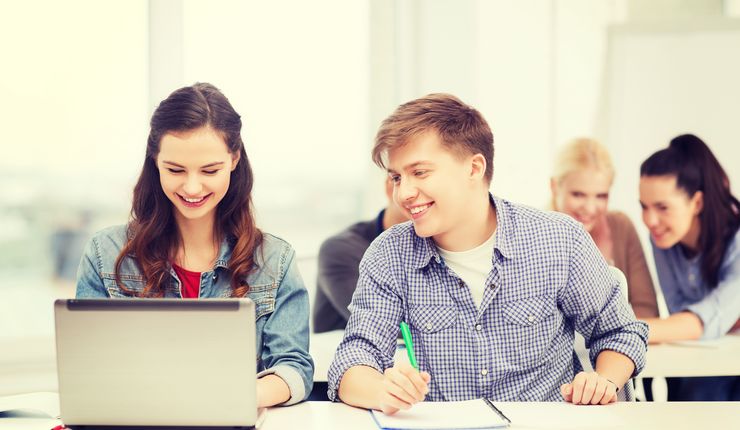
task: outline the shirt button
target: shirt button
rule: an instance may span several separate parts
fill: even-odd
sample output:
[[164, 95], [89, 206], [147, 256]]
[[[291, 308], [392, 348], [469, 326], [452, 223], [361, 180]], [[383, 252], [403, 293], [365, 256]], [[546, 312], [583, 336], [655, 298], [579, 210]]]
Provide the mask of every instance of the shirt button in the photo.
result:
[[530, 323], [533, 322], [534, 322], [534, 317], [533, 315], [529, 315], [527, 318], [527, 319]]
[[431, 323], [427, 323], [426, 322], [425, 327], [427, 330], [431, 330], [432, 329], [432, 325]]
[[475, 327], [476, 330], [479, 331], [483, 328], [482, 327], [480, 324], [477, 324]]
[[482, 374], [480, 375], [486, 376], [488, 373], [487, 369], [482, 369], [480, 373]]
[[690, 282], [693, 282], [695, 279], [695, 275], [692, 273], [690, 273], [688, 278]]

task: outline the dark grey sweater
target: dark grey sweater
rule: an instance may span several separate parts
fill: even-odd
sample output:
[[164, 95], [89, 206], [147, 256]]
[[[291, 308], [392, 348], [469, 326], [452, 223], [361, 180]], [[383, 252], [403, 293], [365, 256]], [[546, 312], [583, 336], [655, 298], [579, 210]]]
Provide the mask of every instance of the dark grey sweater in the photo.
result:
[[357, 223], [324, 241], [320, 249], [318, 259], [318, 267], [317, 286], [313, 309], [313, 330], [317, 333], [334, 330], [345, 329], [349, 316], [348, 306], [356, 287], [359, 275], [359, 264], [366, 250], [374, 239], [383, 232], [383, 209], [376, 219]]

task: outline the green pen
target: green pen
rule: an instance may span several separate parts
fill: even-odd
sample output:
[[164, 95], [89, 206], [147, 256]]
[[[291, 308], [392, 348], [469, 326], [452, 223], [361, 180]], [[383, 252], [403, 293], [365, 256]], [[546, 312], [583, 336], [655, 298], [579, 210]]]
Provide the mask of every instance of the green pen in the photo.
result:
[[414, 348], [412, 339], [409, 327], [407, 323], [401, 320], [400, 324], [400, 328], [403, 340], [406, 348], [410, 363], [416, 370], [419, 370], [418, 364], [415, 357]]

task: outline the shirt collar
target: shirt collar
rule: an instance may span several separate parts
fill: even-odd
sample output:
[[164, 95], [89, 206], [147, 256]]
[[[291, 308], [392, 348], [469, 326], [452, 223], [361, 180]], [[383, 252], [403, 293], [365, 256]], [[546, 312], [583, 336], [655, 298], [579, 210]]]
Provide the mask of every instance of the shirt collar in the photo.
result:
[[214, 268], [219, 268], [228, 269], [228, 261], [230, 260], [233, 248], [232, 243], [235, 240], [232, 238], [225, 238], [221, 243], [218, 256], [216, 260]]
[[[235, 245], [236, 239], [232, 237], [230, 237], [223, 240], [222, 241], [219, 248], [219, 253], [214, 265], [214, 270], [218, 268], [224, 269], [228, 269], [228, 263], [232, 255], [233, 249]], [[259, 246], [254, 253], [254, 263], [257, 267], [261, 267], [264, 261], [263, 256]]]
[[[515, 238], [515, 221], [511, 212], [512, 208], [505, 200], [495, 197], [489, 193], [489, 203], [495, 207], [497, 218], [497, 225], [496, 240], [494, 246], [493, 261], [497, 259], [496, 250], [504, 259], [511, 259], [517, 257], [513, 245]], [[442, 259], [432, 238], [430, 237], [424, 238], [417, 236], [414, 232], [413, 237], [413, 257], [410, 263], [412, 267], [418, 270], [422, 269], [429, 265], [433, 258], [436, 263], [441, 263]]]
[[441, 257], [438, 252], [436, 245], [431, 237], [421, 238], [413, 232], [412, 255], [413, 257], [410, 263], [412, 267], [418, 270], [422, 269], [429, 265], [433, 258], [438, 264], [441, 263]]
[[504, 258], [509, 259], [515, 258], [518, 255], [514, 246], [516, 231], [516, 222], [513, 211], [513, 208], [509, 202], [494, 196], [489, 193], [489, 200], [496, 210], [497, 220], [497, 227], [496, 240], [493, 248], [498, 251]]

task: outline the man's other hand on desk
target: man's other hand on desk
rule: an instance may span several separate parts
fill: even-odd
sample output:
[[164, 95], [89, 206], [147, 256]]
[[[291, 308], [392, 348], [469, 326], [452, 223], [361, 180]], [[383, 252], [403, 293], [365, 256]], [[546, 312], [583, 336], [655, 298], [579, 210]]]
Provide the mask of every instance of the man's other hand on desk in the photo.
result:
[[561, 386], [561, 392], [566, 402], [585, 405], [590, 404], [594, 405], [599, 404], [603, 405], [617, 401], [617, 386], [611, 381], [595, 372], [579, 372], [574, 378], [572, 382]]

